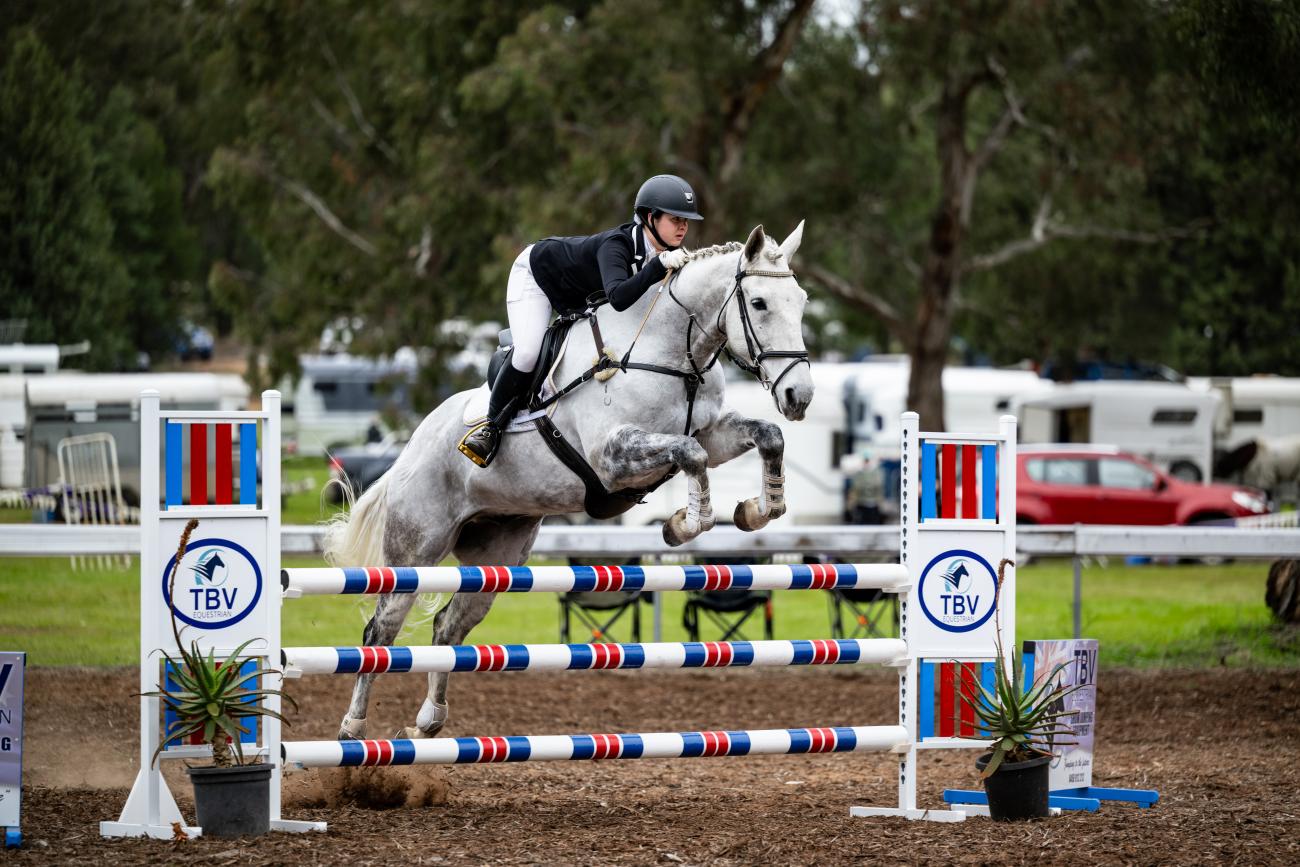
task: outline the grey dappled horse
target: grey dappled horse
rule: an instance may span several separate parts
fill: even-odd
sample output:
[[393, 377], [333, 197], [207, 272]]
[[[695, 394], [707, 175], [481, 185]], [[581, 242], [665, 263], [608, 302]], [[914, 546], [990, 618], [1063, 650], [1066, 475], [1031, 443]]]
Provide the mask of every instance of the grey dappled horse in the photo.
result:
[[[455, 446], [465, 431], [463, 416], [471, 391], [451, 396], [424, 419], [392, 468], [357, 501], [349, 516], [336, 520], [326, 533], [326, 557], [336, 565], [432, 565], [452, 554], [464, 565], [522, 565], [528, 558], [543, 517], [584, 511], [585, 488], [578, 476], [559, 461], [536, 432], [507, 433], [495, 462], [485, 470], [462, 458]], [[682, 544], [714, 526], [707, 470], [757, 447], [763, 461], [763, 478], [754, 480], [760, 494], [736, 506], [736, 525], [755, 531], [784, 513], [783, 440], [779, 426], [742, 417], [724, 405], [724, 374], [717, 364], [707, 371], [697, 395], [691, 423], [696, 435], [683, 435], [688, 412], [682, 379], [645, 370], [620, 371], [604, 382], [592, 380], [559, 401], [551, 418], [610, 490], [648, 486], [675, 467], [688, 476], [688, 503], [663, 525], [666, 543]], [[787, 419], [801, 420], [813, 395], [813, 384], [804, 353], [802, 315], [808, 297], [791, 274], [789, 264], [802, 238], [803, 223], [779, 246], [757, 226], [744, 245], [734, 243], [693, 251], [668, 292], [653, 287], [631, 308], [620, 313], [605, 305], [596, 313], [605, 346], [621, 357], [634, 342], [632, 360], [688, 371], [686, 337], [691, 334], [690, 355], [702, 365], [725, 349], [744, 365], [756, 367], [763, 382], [774, 383], [774, 402]], [[459, 645], [486, 614], [496, 597], [486, 594], [455, 594], [434, 618], [433, 641], [435, 645]], [[375, 612], [364, 632], [365, 645], [391, 645], [415, 601], [415, 594], [378, 595]], [[413, 727], [403, 728], [398, 737], [433, 737], [447, 721], [447, 673], [430, 674], [428, 692]], [[566, 351], [552, 378], [561, 387], [593, 365], [598, 351], [588, 324], [574, 324]], [[364, 738], [372, 674], [361, 674], [340, 727], [339, 738]], [[743, 291], [737, 291], [737, 273], [743, 272]]]

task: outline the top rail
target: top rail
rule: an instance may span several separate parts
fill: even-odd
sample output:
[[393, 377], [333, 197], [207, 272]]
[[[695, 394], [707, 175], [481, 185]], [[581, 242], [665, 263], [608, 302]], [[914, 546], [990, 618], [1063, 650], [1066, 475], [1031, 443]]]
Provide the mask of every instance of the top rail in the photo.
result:
[[287, 596], [335, 594], [660, 591], [748, 589], [769, 590], [883, 589], [887, 592], [904, 592], [908, 585], [908, 570], [899, 564], [794, 564], [790, 565], [716, 565], [497, 567], [492, 566], [424, 567], [292, 568], [281, 570], [281, 584]]

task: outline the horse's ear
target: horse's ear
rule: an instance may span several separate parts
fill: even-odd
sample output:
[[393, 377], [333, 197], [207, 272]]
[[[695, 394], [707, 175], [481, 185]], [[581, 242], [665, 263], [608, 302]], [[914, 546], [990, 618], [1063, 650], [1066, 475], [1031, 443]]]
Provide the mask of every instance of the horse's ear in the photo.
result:
[[760, 224], [753, 229], [744, 245], [743, 254], [744, 261], [753, 261], [765, 247], [766, 241], [766, 236], [762, 225]]
[[803, 219], [785, 240], [781, 243], [780, 248], [786, 259], [787, 263], [791, 263], [795, 254], [799, 248], [801, 244], [805, 221]]

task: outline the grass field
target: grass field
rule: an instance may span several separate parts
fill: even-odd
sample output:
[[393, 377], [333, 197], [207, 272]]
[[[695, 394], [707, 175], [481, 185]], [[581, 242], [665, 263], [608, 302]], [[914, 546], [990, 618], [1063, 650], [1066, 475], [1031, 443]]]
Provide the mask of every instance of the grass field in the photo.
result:
[[[1224, 565], [1132, 566], [1091, 564], [1084, 571], [1084, 634], [1100, 640], [1105, 663], [1116, 666], [1300, 666], [1300, 631], [1274, 626], [1263, 603], [1264, 564], [1242, 562]], [[26, 650], [33, 665], [120, 665], [135, 662], [138, 651], [138, 571], [134, 560], [128, 568], [74, 570], [66, 558], [12, 558], [0, 560], [0, 650]], [[1059, 638], [1071, 635], [1071, 569], [1068, 560], [1035, 563], [1019, 570], [1018, 633], [1021, 638]], [[310, 596], [285, 604], [283, 641], [289, 646], [358, 644], [367, 615], [364, 599]], [[542, 594], [503, 594], [470, 640], [476, 643], [558, 642], [559, 607], [554, 597]], [[827, 595], [820, 592], [777, 592], [774, 602], [776, 638], [814, 638], [830, 636]], [[685, 640], [680, 615], [683, 593], [664, 596], [664, 640]], [[432, 628], [427, 623], [408, 628], [399, 643], [428, 643]], [[650, 640], [650, 606], [643, 608], [643, 640]], [[285, 565], [314, 565], [313, 559], [291, 559]], [[760, 638], [759, 630], [748, 630], [748, 638]]]

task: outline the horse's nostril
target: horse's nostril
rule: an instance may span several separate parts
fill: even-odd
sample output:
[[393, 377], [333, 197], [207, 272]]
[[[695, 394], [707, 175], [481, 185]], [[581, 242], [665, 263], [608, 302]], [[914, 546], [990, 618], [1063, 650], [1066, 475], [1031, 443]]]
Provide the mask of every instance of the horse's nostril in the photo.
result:
[[792, 406], [797, 402], [795, 390], [793, 387], [786, 387], [784, 394], [786, 400], [787, 406]]

